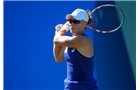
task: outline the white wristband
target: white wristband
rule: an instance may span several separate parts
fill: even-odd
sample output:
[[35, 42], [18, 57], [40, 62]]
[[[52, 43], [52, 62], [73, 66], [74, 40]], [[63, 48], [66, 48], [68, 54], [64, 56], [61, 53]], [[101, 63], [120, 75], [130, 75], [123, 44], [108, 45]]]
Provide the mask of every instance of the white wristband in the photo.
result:
[[61, 30], [65, 30], [68, 31], [70, 29], [68, 25], [67, 26], [67, 22], [62, 26]]

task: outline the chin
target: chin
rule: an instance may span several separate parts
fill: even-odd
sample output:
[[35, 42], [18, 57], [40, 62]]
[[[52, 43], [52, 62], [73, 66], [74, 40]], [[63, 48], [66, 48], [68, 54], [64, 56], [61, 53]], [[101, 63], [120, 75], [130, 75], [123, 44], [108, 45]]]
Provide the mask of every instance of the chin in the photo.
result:
[[71, 35], [73, 32], [71, 29], [70, 31]]
[[74, 29], [70, 29], [71, 34], [72, 33], [76, 31]]
[[73, 36], [74, 35], [78, 32], [76, 32], [72, 30], [70, 30], [70, 32]]

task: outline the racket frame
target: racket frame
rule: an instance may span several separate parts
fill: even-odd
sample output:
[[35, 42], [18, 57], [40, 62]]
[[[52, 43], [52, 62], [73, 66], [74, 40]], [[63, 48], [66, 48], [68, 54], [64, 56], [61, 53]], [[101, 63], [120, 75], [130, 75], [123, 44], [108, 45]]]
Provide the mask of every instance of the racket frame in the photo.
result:
[[108, 6], [117, 8], [121, 13], [122, 19], [120, 25], [116, 28], [112, 30], [105, 30], [107, 31], [103, 30], [100, 30], [96, 28], [94, 26], [93, 27], [91, 23], [89, 26], [86, 26], [91, 29], [97, 31], [95, 32], [106, 33], [111, 33], [117, 31], [119, 28], [120, 30], [120, 28], [124, 23], [124, 14], [122, 10], [122, 9], [115, 5], [111, 4], [103, 4], [105, 5], [101, 5], [92, 10], [91, 14], [92, 12], [92, 14], [97, 10], [105, 7], [109, 7]]

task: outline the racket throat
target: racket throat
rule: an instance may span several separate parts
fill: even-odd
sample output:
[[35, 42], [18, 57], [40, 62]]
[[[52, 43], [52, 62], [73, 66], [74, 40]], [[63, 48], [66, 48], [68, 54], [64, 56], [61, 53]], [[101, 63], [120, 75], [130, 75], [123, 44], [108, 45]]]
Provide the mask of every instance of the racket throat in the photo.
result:
[[96, 28], [94, 28], [90, 23], [89, 28], [90, 28], [94, 30], [96, 30]]

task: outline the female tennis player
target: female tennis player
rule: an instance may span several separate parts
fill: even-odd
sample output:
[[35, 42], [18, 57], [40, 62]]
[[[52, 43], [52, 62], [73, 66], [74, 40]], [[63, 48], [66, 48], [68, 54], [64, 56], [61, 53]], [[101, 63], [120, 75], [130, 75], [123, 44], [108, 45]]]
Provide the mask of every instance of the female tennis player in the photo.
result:
[[[70, 14], [66, 15], [67, 22], [63, 25], [62, 24], [58, 24], [57, 27], [58, 28], [54, 37], [53, 43], [54, 41], [54, 46], [53, 51], [56, 62], [61, 62], [65, 60], [66, 60], [67, 64], [67, 76], [65, 80], [64, 81], [64, 90], [98, 90], [97, 82], [94, 78], [94, 48], [92, 42], [84, 32], [88, 24], [91, 23], [91, 16], [89, 11], [86, 11], [82, 9], [76, 9]], [[66, 36], [65, 34], [69, 29], [72, 35], [73, 36]]]

